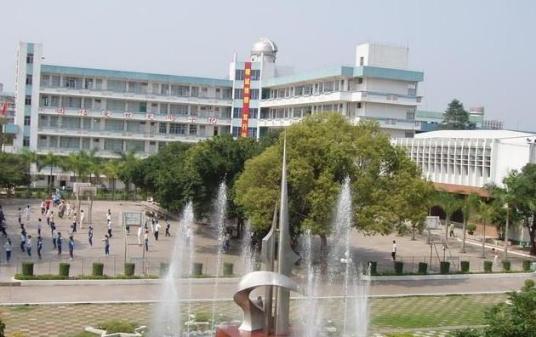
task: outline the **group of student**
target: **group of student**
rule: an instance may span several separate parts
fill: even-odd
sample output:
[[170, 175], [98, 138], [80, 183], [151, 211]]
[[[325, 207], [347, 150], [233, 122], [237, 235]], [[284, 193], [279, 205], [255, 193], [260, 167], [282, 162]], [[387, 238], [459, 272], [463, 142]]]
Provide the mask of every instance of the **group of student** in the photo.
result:
[[[143, 237], [143, 243], [146, 253], [149, 249], [149, 227], [150, 225], [150, 230], [153, 234], [155, 241], [159, 241], [159, 235], [161, 228], [158, 215], [152, 214], [150, 220], [145, 222], [144, 226], [139, 226], [137, 234], [138, 245], [142, 246], [142, 235]], [[170, 223], [165, 219], [166, 224], [165, 231], [165, 237], [171, 237], [170, 228]]]

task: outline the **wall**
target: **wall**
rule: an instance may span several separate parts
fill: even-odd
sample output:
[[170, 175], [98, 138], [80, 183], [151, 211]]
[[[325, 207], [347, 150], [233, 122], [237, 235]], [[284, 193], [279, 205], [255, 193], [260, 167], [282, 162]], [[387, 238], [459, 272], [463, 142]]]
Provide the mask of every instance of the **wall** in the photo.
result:
[[364, 57], [364, 65], [382, 67], [388, 68], [407, 69], [408, 65], [409, 49], [404, 47], [389, 46], [377, 44], [368, 44], [357, 45], [356, 50], [356, 66], [360, 66], [360, 57]]

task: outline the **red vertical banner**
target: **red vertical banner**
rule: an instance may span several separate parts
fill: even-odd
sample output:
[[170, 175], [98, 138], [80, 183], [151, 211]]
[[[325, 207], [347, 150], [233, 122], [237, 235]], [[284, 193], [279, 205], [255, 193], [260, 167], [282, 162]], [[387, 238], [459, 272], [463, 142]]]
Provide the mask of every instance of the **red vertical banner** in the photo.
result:
[[250, 91], [251, 81], [251, 62], [245, 62], [244, 72], [243, 89], [243, 104], [242, 108], [241, 131], [241, 137], [248, 137], [248, 133], [249, 113], [250, 95], [251, 89]]

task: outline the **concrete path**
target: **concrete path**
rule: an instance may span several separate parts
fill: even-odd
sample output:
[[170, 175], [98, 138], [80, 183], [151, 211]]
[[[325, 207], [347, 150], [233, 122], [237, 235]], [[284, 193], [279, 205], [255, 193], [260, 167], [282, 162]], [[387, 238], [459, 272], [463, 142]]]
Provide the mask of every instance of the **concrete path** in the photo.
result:
[[[0, 287], [0, 302], [5, 305], [20, 304], [87, 303], [153, 302], [159, 300], [161, 286], [157, 281], [145, 285], [135, 281], [131, 284], [106, 282], [90, 285], [86, 282], [82, 285], [77, 285], [74, 281], [72, 285], [29, 285]], [[510, 275], [506, 277], [489, 279], [478, 279], [470, 278], [466, 279], [444, 280], [390, 281], [372, 282], [370, 292], [371, 296], [377, 297], [390, 296], [401, 296], [465, 294], [500, 293], [519, 290], [527, 276], [518, 277]], [[200, 301], [231, 300], [236, 288], [236, 279], [229, 279], [220, 281], [217, 297], [214, 296], [214, 285], [212, 280], [195, 280], [192, 285], [191, 294], [183, 294], [185, 300]], [[343, 295], [343, 286], [337, 285], [327, 286], [319, 292], [327, 297], [335, 297]], [[536, 274], [530, 278], [536, 280]], [[301, 297], [296, 293], [294, 297]]]

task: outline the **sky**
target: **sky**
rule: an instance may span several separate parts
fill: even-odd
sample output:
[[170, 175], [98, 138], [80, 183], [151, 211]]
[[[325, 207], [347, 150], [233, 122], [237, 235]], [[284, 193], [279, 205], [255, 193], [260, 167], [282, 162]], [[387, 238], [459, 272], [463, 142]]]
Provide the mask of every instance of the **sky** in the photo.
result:
[[485, 106], [487, 118], [504, 120], [506, 128], [536, 131], [535, 109], [532, 100], [536, 90], [536, 1], [532, 0], [322, 0], [275, 0], [265, 1], [219, 0], [208, 1], [200, 0], [90, 0], [0, 0], [1, 29], [0, 40], [0, 79], [6, 91], [14, 91], [16, 50], [19, 41], [40, 42], [44, 45], [45, 63], [65, 65], [223, 78], [228, 75], [228, 65], [236, 51], [240, 59], [246, 58], [253, 43], [260, 37], [268, 37], [276, 42], [279, 48], [277, 64], [292, 65], [299, 71], [334, 65], [355, 65], [355, 46], [360, 43], [373, 42], [407, 46], [410, 50], [410, 69], [424, 71], [424, 80], [419, 86], [419, 94], [424, 97], [420, 109], [443, 111], [453, 98], [461, 100], [466, 107]]

